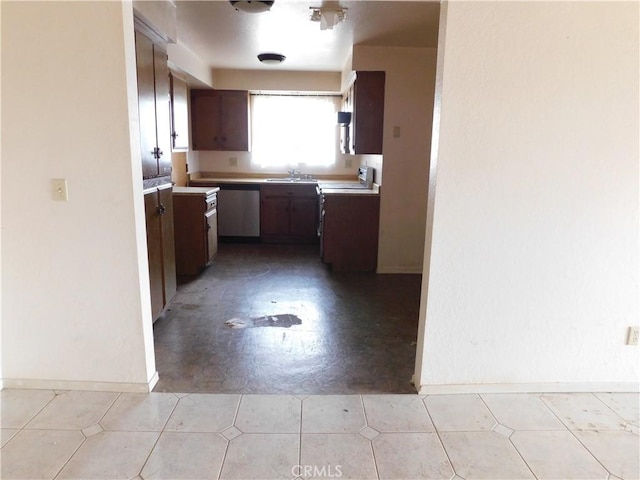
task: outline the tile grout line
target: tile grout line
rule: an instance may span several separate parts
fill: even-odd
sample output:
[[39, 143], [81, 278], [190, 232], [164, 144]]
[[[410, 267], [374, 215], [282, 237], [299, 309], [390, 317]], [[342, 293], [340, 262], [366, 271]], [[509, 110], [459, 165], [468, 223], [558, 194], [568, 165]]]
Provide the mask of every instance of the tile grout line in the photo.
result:
[[429, 418], [434, 428], [434, 432], [437, 437], [441, 447], [445, 455], [453, 473], [453, 474], [450, 478], [450, 480], [454, 479], [457, 476], [461, 478], [464, 478], [457, 472], [453, 462], [450, 457], [449, 453], [444, 445], [441, 437], [440, 432], [436, 426], [436, 425], [426, 403], [426, 399], [430, 396], [426, 395], [425, 397], [421, 399], [426, 411]]
[[[527, 461], [517, 447], [513, 442], [511, 438], [516, 431], [516, 430], [509, 427], [512, 431], [509, 437], [505, 437], [513, 448], [524, 464], [530, 472], [534, 479], [537, 479], [538, 477], [533, 470]], [[477, 394], [483, 404], [487, 409], [494, 419], [497, 425], [501, 425], [506, 426], [499, 422], [495, 414], [490, 408], [481, 394]], [[497, 433], [493, 429], [492, 430], [493, 433]]]
[[[49, 390], [55, 395], [33, 415], [20, 427], [19, 426], [18, 431], [7, 443], [8, 444], [14, 440], [15, 436], [26, 428], [28, 424], [32, 421], [46, 408], [58, 397], [54, 390]], [[5, 445], [1, 448], [3, 448], [7, 445]], [[25, 390], [28, 391], [30, 390]]]
[[[298, 467], [300, 467], [302, 460], [302, 445], [303, 423], [303, 417], [304, 401], [308, 396], [303, 399], [299, 399], [300, 401], [300, 412], [299, 419], [300, 417], [299, 432], [299, 438], [298, 459]], [[300, 475], [295, 476], [300, 478]]]
[[565, 426], [567, 431], [575, 438], [595, 460], [601, 465], [605, 472], [607, 472], [610, 479], [612, 474], [600, 460], [578, 437], [574, 432], [560, 417], [543, 398], [546, 393], [541, 393], [538, 397], [544, 406]]
[[[372, 455], [374, 467], [376, 474], [377, 479], [380, 480], [380, 475], [377, 461], [375, 453], [375, 449], [373, 447], [373, 441], [367, 438]], [[369, 420], [367, 415], [366, 408], [364, 402], [364, 395], [361, 394], [359, 395], [364, 417], [365, 421], [365, 427], [374, 428], [369, 424]]]
[[[83, 429], [78, 430], [82, 434], [84, 438], [83, 440], [69, 457], [62, 466], [53, 477], [54, 480], [57, 479], [62, 472], [77, 453], [81, 447], [85, 444], [88, 439], [88, 437], [84, 434]], [[112, 402], [97, 422], [96, 425], [99, 425], [102, 420], [113, 406], [117, 400], [121, 396], [122, 392], [116, 392], [118, 393]], [[61, 429], [55, 429], [59, 431]], [[101, 429], [103, 427], [100, 425]]]
[[[222, 432], [217, 432], [219, 436], [221, 436], [226, 441], [226, 445], [220, 466], [217, 478], [219, 480], [221, 478], [230, 445], [231, 440], [222, 435]], [[237, 418], [241, 404], [245, 394], [239, 394], [239, 399], [235, 411], [231, 426], [237, 429], [236, 425]], [[245, 433], [240, 430], [243, 436]]]
[[626, 427], [632, 422], [630, 422], [619, 414], [605, 402], [596, 395], [596, 393], [614, 393], [612, 392], [590, 392], [588, 393], [592, 396], [603, 405], [610, 411], [624, 422], [625, 426], [626, 431]]
[[156, 439], [145, 460], [142, 464], [138, 473], [138, 477], [142, 477], [142, 472], [144, 469], [154, 451], [158, 444], [160, 439], [165, 431], [166, 426], [178, 405], [181, 399], [174, 393], [171, 393], [177, 400], [168, 416], [160, 430]]

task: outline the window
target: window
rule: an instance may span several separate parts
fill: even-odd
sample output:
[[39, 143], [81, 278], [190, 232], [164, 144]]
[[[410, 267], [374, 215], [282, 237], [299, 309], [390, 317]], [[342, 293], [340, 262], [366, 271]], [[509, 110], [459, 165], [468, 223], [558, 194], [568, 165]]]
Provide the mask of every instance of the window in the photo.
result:
[[337, 147], [336, 138], [336, 113], [338, 109], [340, 98], [336, 96], [306, 96], [253, 94], [251, 98], [252, 118], [252, 162], [262, 168], [277, 167], [290, 167], [297, 168], [300, 164], [319, 167], [335, 164]]

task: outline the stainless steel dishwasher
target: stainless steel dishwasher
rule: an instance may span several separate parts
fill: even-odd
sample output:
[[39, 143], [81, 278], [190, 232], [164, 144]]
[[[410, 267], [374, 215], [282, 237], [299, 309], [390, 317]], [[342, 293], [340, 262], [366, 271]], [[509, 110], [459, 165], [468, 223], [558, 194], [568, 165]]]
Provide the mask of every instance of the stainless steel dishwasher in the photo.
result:
[[256, 184], [221, 184], [218, 194], [218, 234], [221, 241], [232, 242], [244, 242], [259, 241], [260, 237], [260, 187]]

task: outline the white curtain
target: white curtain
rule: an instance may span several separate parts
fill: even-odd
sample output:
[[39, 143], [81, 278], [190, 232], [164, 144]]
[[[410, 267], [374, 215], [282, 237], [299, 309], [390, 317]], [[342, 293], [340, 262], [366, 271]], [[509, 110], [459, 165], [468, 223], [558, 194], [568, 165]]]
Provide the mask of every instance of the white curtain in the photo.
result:
[[289, 167], [298, 168], [301, 163], [307, 166], [330, 166], [336, 162], [336, 117], [340, 97], [327, 96], [251, 95], [252, 112], [252, 162], [263, 168], [276, 167]]

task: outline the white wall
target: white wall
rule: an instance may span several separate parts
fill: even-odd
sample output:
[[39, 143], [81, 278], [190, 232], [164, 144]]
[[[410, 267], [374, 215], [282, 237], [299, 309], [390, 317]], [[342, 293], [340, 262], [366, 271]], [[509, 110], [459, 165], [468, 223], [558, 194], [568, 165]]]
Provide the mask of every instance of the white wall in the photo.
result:
[[[374, 168], [382, 168], [382, 177], [378, 273], [422, 273], [426, 211], [427, 205], [427, 188], [435, 81], [436, 49], [427, 48], [374, 47], [356, 45], [353, 49], [352, 69], [357, 70], [382, 70], [386, 71], [385, 86], [385, 113], [382, 163], [373, 163]], [[394, 126], [399, 129], [399, 138], [393, 135]]]
[[[108, 389], [146, 391], [153, 382], [155, 373], [144, 224], [139, 138], [138, 129], [132, 4], [111, 2], [2, 2], [2, 364], [4, 387]], [[52, 201], [50, 179], [67, 178], [69, 189], [69, 202]]]
[[626, 327], [638, 324], [639, 166], [639, 48], [638, 3], [538, 2], [452, 2], [443, 5], [439, 60], [435, 137], [437, 176], [432, 196], [435, 202], [426, 257], [416, 380], [423, 392], [469, 388], [477, 391], [484, 383], [497, 390], [511, 383], [510, 389], [638, 389], [640, 349], [625, 345]]
[[137, 16], [144, 21], [144, 23], [158, 33], [160, 33], [167, 39], [172, 42], [176, 41], [178, 36], [177, 19], [177, 9], [174, 0], [133, 0], [133, 6]]
[[172, 43], [167, 45], [167, 51], [169, 66], [176, 70], [185, 72], [185, 78], [188, 84], [194, 88], [212, 88], [213, 84], [213, 71], [192, 52], [180, 43]]
[[332, 93], [337, 94], [341, 93], [340, 72], [334, 72], [278, 71], [217, 69], [213, 71], [214, 88], [221, 89], [232, 89], [258, 91]]
[[[2, 241], [3, 222], [2, 215], [2, 183], [1, 179], [3, 178], [2, 171], [2, 161], [1, 145], [0, 148], [0, 391], [4, 386], [3, 378], [2, 371], [3, 373], [2, 362], [2, 294]], [[1, 103], [2, 81], [2, 63], [0, 60], [0, 101]], [[2, 8], [0, 4], [0, 33], [1, 35], [2, 15]], [[2, 132], [2, 119], [0, 114], [0, 132]], [[0, 40], [0, 46], [1, 44], [1, 38]]]

